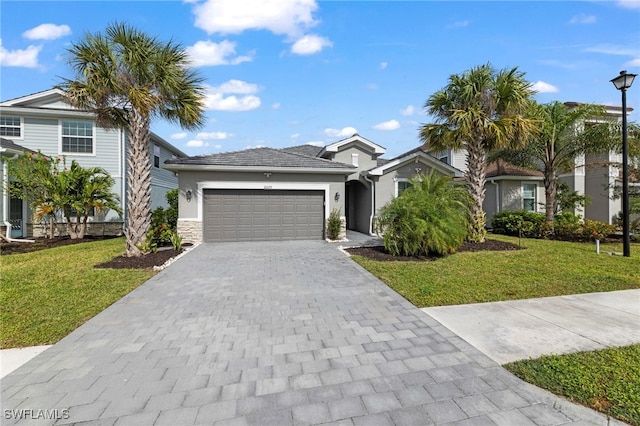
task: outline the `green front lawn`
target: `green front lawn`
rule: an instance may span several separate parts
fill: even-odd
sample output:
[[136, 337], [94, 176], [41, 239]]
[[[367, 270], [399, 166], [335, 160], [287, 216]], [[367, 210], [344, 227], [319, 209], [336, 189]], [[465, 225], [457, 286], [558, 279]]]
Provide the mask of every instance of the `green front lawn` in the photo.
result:
[[[640, 288], [640, 243], [631, 244], [631, 258], [595, 253], [595, 243], [574, 243], [548, 240], [522, 239], [523, 250], [511, 251], [487, 251], [458, 253], [433, 261], [409, 262], [386, 262], [373, 260], [359, 256], [353, 256], [354, 260], [418, 307], [436, 306], [509, 300]], [[601, 245], [601, 252], [609, 251], [622, 252], [622, 245]], [[490, 234], [488, 238], [518, 243], [518, 238]]]
[[4, 255], [0, 257], [0, 275], [2, 284], [0, 288], [0, 348], [9, 348], [53, 344], [116, 301], [150, 278], [155, 273], [147, 270], [121, 269], [94, 269], [93, 265], [107, 261], [121, 254], [124, 249], [124, 238], [77, 244], [22, 254]]
[[634, 425], [640, 425], [640, 344], [625, 347], [555, 356], [546, 356], [533, 360], [524, 360], [504, 365], [505, 367], [523, 380], [596, 410]]

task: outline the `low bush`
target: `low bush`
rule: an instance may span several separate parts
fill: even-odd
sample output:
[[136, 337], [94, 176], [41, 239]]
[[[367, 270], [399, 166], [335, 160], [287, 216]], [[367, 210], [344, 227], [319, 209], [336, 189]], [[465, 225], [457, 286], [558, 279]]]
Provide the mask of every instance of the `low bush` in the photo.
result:
[[580, 217], [570, 212], [566, 212], [556, 215], [552, 226], [545, 222], [545, 214], [520, 210], [516, 211], [505, 211], [495, 214], [492, 220], [493, 232], [497, 234], [535, 238], [549, 238], [576, 241], [602, 240], [616, 231], [617, 227], [603, 222], [586, 219], [582, 221]]
[[452, 184], [451, 178], [433, 172], [428, 175], [422, 174], [411, 180], [412, 185], [399, 196], [383, 207], [378, 217], [377, 225], [383, 234], [383, 240], [386, 250], [393, 255], [417, 256], [422, 255], [444, 255], [454, 253], [467, 237], [469, 226], [469, 197], [465, 187]]
[[503, 211], [495, 214], [492, 219], [492, 224], [493, 232], [506, 235], [536, 238], [542, 238], [548, 235], [549, 231], [546, 223], [544, 214], [523, 210], [515, 211]]
[[331, 212], [327, 221], [327, 235], [330, 240], [337, 240], [340, 235], [342, 227], [342, 221], [340, 217], [340, 209], [333, 209]]

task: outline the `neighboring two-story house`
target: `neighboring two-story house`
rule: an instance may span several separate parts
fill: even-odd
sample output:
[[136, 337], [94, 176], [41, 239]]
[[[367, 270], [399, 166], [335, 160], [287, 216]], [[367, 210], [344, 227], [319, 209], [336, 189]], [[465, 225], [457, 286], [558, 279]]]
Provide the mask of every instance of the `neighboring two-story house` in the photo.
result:
[[[100, 167], [106, 170], [116, 181], [112, 191], [120, 197], [122, 208], [126, 216], [127, 170], [127, 153], [128, 133], [123, 129], [107, 129], [96, 126], [91, 113], [74, 108], [64, 101], [63, 92], [58, 88], [0, 102], [0, 151], [4, 157], [20, 155], [22, 150], [39, 151], [48, 156], [64, 157], [68, 165], [75, 159], [82, 167]], [[178, 179], [174, 172], [160, 167], [167, 160], [186, 157], [184, 153], [157, 135], [152, 133], [150, 142], [152, 199], [152, 208], [166, 206], [165, 193], [177, 187]], [[4, 221], [12, 223], [12, 237], [38, 236], [42, 234], [42, 225], [34, 223], [26, 202], [10, 197], [4, 190], [0, 202], [0, 218], [1, 232], [6, 233]], [[121, 234], [125, 219], [112, 211], [106, 211], [90, 218], [88, 233], [107, 234]], [[0, 168], [5, 189], [11, 178], [6, 172], [6, 164], [1, 161]]]
[[[583, 209], [577, 209], [574, 213], [587, 219], [596, 220], [611, 224], [615, 222], [616, 218], [622, 207], [620, 199], [614, 197], [614, 188], [621, 185], [621, 154], [610, 152], [578, 158], [575, 162], [575, 167], [570, 173], [559, 175], [559, 180], [568, 184], [570, 190], [590, 197], [590, 203]], [[545, 213], [545, 192], [543, 175], [540, 171], [518, 167], [503, 161], [498, 161], [487, 165], [486, 172], [485, 200], [483, 208], [487, 215], [487, 224], [490, 225], [493, 215], [498, 212], [522, 209], [541, 213]], [[466, 172], [466, 150], [448, 150], [435, 155], [440, 159], [458, 169]], [[609, 118], [621, 120], [623, 111], [620, 107], [606, 106], [606, 112]], [[564, 104], [571, 108], [579, 105], [573, 101]], [[628, 107], [628, 112], [633, 110]]]

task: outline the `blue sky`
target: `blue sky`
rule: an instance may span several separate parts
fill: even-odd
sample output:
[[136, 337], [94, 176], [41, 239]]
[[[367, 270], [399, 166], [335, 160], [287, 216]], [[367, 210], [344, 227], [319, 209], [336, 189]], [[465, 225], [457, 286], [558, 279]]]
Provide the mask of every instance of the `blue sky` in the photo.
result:
[[[207, 82], [207, 124], [197, 132], [184, 132], [177, 126], [155, 120], [151, 129], [191, 156], [260, 146], [281, 147], [310, 143], [322, 145], [347, 137], [355, 132], [387, 148], [388, 158], [418, 146], [418, 126], [431, 120], [422, 110], [426, 98], [446, 85], [449, 76], [488, 62], [497, 69], [517, 66], [540, 92], [535, 96], [539, 102], [566, 101], [620, 105], [620, 94], [609, 81], [623, 69], [640, 75], [640, 0], [611, 1], [469, 1], [408, 1], [404, 2], [284, 0], [130, 1], [0, 1], [0, 99], [5, 100], [52, 88], [63, 77], [72, 77], [66, 49], [86, 33], [100, 31], [114, 21], [126, 22], [163, 40], [173, 39], [189, 50], [195, 66]], [[628, 105], [635, 108], [629, 120], [640, 121], [640, 78], [628, 92]]]

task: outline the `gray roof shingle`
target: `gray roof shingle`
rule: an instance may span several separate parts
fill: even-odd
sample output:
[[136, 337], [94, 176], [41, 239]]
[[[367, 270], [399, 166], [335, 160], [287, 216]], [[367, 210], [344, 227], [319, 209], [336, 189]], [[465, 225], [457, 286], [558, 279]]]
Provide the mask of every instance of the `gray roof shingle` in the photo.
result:
[[283, 150], [270, 148], [256, 148], [246, 150], [176, 159], [167, 160], [164, 164], [185, 165], [204, 165], [227, 166], [262, 167], [277, 167], [331, 169], [356, 168], [353, 166], [301, 154], [289, 152]]
[[0, 138], [0, 147], [4, 148], [5, 149], [9, 149], [15, 151], [24, 151], [31, 152], [31, 150], [15, 143], [11, 140], [3, 138]]
[[318, 157], [318, 155], [322, 151], [323, 147], [319, 147], [317, 146], [305, 144], [306, 145], [300, 145], [291, 147], [283, 148], [280, 150], [290, 153], [299, 154], [314, 157]]

